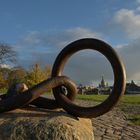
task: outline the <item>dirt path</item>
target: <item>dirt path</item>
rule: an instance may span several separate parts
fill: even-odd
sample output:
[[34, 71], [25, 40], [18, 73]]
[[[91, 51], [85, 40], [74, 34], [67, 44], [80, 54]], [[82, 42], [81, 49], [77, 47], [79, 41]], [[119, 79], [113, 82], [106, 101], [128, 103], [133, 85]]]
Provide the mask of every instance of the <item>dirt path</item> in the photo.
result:
[[104, 115], [94, 119], [92, 119], [93, 126], [95, 138], [95, 140], [140, 140], [140, 126], [136, 126], [127, 121], [125, 114], [120, 110], [117, 108], [114, 109], [108, 113]]
[[[140, 126], [137, 125], [137, 126], [133, 124], [127, 120], [127, 114], [118, 107], [115, 107], [113, 110], [107, 113], [106, 114], [99, 117], [95, 118], [92, 119], [93, 128], [95, 139], [96, 140], [140, 140]], [[130, 111], [134, 111], [134, 113], [139, 113], [140, 111], [140, 104], [139, 107], [137, 105], [137, 110], [134, 110], [135, 107], [131, 108], [131, 106], [128, 106], [128, 110], [126, 107], [125, 110]], [[79, 103], [77, 104], [84, 104], [86, 106], [93, 104], [92, 102], [82, 101], [78, 101]]]

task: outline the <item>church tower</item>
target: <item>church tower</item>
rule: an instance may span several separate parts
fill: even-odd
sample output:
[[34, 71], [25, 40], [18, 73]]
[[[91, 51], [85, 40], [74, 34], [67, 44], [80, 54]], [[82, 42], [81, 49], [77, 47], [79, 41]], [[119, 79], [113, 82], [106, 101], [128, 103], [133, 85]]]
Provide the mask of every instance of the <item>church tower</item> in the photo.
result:
[[104, 77], [102, 75], [101, 86], [101, 87], [105, 87], [106, 86], [105, 83]]
[[105, 88], [106, 86], [106, 84], [103, 76], [102, 75], [101, 83], [99, 85], [100, 88]]

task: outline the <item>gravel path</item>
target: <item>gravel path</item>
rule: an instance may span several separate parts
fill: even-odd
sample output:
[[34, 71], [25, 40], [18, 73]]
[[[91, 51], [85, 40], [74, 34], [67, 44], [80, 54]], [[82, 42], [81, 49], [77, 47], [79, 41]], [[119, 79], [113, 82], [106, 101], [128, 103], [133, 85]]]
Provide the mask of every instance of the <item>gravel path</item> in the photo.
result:
[[[96, 140], [140, 140], [140, 126], [137, 125], [137, 126], [133, 124], [128, 121], [126, 116], [127, 116], [120, 108], [116, 107], [113, 110], [99, 117], [95, 118], [92, 119], [93, 128], [95, 139]], [[78, 101], [78, 104], [81, 104], [85, 106], [93, 105], [93, 102], [87, 101]], [[140, 108], [140, 104], [139, 107]], [[140, 109], [138, 110], [140, 111]]]

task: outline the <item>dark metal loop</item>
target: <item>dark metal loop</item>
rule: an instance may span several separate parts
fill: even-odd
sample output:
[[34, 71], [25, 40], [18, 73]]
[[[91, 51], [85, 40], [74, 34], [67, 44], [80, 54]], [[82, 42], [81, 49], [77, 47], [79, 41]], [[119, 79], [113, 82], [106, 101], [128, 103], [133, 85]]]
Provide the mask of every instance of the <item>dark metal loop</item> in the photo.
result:
[[90, 118], [99, 116], [107, 112], [115, 105], [116, 105], [120, 98], [124, 93], [125, 89], [125, 83], [126, 79], [125, 68], [122, 62], [119, 57], [115, 51], [111, 46], [104, 42], [100, 40], [96, 39], [87, 38], [85, 39], [81, 39], [74, 42], [65, 47], [60, 53], [57, 57], [53, 66], [52, 73], [52, 77], [60, 76], [63, 75], [63, 71], [65, 64], [70, 57], [71, 56], [75, 53], [81, 50], [88, 49], [96, 50], [97, 51], [103, 54], [109, 61], [112, 67], [114, 74], [114, 87], [111, 94], [109, 96], [105, 101], [98, 105], [93, 107], [83, 107], [76, 105], [69, 100], [65, 95], [61, 94], [58, 90], [58, 88], [54, 88], [53, 91], [55, 98], [60, 105], [69, 113], [79, 117], [86, 117]]
[[[39, 96], [48, 91], [52, 89], [53, 88], [60, 86], [65, 86], [67, 88], [68, 92], [72, 93], [70, 97], [69, 95], [69, 99], [72, 100], [74, 99], [77, 92], [77, 89], [75, 83], [69, 78], [65, 76], [56, 76], [56, 77], [48, 79], [42, 82], [37, 85], [36, 85], [30, 89], [26, 91], [11, 97], [6, 98], [6, 94], [0, 96], [0, 98], [3, 100], [0, 100], [0, 113], [12, 110], [26, 105], [30, 103], [39, 107], [48, 109], [52, 109], [60, 107], [55, 100], [47, 99], [48, 98], [39, 97]], [[59, 91], [60, 93], [60, 90]], [[61, 93], [62, 95], [62, 92]]]

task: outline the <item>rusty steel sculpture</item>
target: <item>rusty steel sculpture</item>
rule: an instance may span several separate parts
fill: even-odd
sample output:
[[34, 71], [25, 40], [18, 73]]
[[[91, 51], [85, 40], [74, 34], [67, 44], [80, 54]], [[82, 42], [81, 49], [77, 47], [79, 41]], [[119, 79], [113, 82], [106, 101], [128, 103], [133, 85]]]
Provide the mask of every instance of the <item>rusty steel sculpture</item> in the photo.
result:
[[[81, 117], [90, 118], [99, 116], [107, 112], [113, 108], [117, 103], [121, 97], [124, 93], [125, 90], [126, 80], [125, 68], [122, 62], [117, 54], [111, 46], [104, 42], [100, 40], [91, 38], [84, 38], [86, 39], [81, 39], [71, 43], [64, 48], [57, 57], [53, 66], [51, 78], [48, 79], [23, 92], [19, 94], [15, 94], [9, 89], [8, 93], [0, 96], [1, 100], [0, 101], [0, 111], [1, 113], [25, 106], [30, 104], [40, 108], [53, 109], [58, 108], [62, 108], [68, 112], [69, 113], [77, 117]], [[90, 107], [85, 107], [79, 106], [73, 103], [77, 93], [77, 89], [75, 83], [69, 78], [65, 76], [63, 76], [63, 70], [66, 63], [69, 58], [75, 53], [79, 51], [85, 49], [89, 49], [97, 51], [104, 55], [107, 58], [111, 65], [113, 70], [114, 76], [114, 84], [112, 92], [106, 100], [100, 104], [96, 106]], [[41, 95], [45, 92], [50, 90], [53, 89], [53, 92], [55, 99], [50, 99], [43, 97], [39, 96]], [[63, 87], [65, 87], [65, 91], [64, 89]]]

